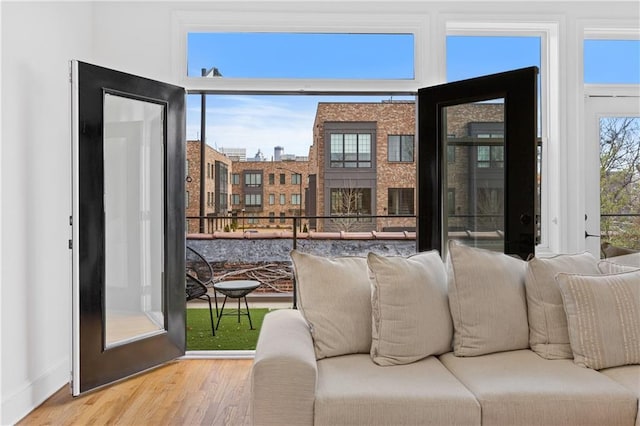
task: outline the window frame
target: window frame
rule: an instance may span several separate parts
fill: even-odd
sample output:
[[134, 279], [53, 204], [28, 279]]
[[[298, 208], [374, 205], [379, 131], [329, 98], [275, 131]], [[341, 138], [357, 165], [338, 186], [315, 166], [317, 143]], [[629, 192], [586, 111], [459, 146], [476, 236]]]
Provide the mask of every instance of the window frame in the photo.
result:
[[[555, 15], [552, 11], [536, 14], [498, 5], [474, 9], [436, 5], [428, 9], [420, 8], [403, 13], [390, 14], [363, 11], [361, 5], [344, 5], [338, 20], [334, 11], [322, 7], [310, 14], [305, 7], [284, 6], [271, 12], [247, 13], [240, 5], [221, 10], [176, 10], [171, 13], [172, 41], [171, 79], [186, 88], [188, 93], [234, 94], [238, 93], [291, 94], [386, 94], [415, 96], [419, 88], [446, 82], [446, 64], [441, 59], [446, 57], [446, 35], [499, 35], [512, 36], [533, 35], [541, 38], [541, 101], [542, 140], [546, 149], [542, 153], [541, 243], [535, 248], [542, 253], [574, 250], [572, 245], [567, 243], [567, 232], [556, 224], [560, 221], [566, 227], [570, 198], [567, 193], [576, 184], [567, 180], [564, 163], [575, 155], [573, 147], [568, 152], [561, 143], [561, 136], [579, 131], [582, 123], [568, 111], [579, 105], [582, 81], [576, 89], [560, 90], [560, 76], [566, 84], [576, 72], [564, 61], [564, 49], [581, 51], [582, 36], [573, 41], [566, 31], [567, 23], [564, 14]], [[414, 34], [414, 78], [405, 80], [245, 79], [206, 79], [187, 76], [187, 33], [196, 31], [225, 32], [320, 32], [393, 33]], [[636, 29], [637, 23], [629, 19], [626, 26], [623, 19], [616, 19], [606, 25]]]

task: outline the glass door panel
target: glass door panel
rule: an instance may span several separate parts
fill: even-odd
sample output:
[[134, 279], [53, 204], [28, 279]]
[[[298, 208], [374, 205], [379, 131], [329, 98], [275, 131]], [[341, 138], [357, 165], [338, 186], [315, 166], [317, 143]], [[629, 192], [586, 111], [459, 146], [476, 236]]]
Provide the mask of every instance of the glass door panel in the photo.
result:
[[125, 343], [166, 331], [162, 303], [164, 297], [162, 282], [164, 267], [163, 241], [164, 237], [164, 167], [164, 143], [163, 118], [166, 110], [164, 105], [106, 93], [104, 97], [104, 194], [105, 218], [105, 348]]
[[446, 130], [442, 135], [443, 152], [446, 152], [446, 161], [441, 162], [445, 171], [443, 184], [446, 189], [446, 195], [443, 199], [444, 222], [443, 227], [446, 231], [447, 239], [454, 239], [471, 246], [500, 251], [504, 250], [505, 167], [504, 124], [504, 99], [496, 99], [488, 102], [459, 104], [443, 108], [443, 126]]
[[601, 117], [599, 121], [600, 171], [600, 231], [601, 243], [607, 243], [614, 246], [636, 250], [640, 250], [640, 115], [635, 116]]

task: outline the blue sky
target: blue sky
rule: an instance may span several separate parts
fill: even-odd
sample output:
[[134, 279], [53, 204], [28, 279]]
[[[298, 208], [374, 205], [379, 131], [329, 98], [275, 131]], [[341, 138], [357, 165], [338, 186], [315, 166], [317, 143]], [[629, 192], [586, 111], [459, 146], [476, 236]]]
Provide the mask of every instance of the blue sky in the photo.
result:
[[[224, 78], [324, 78], [413, 79], [413, 39], [411, 35], [349, 34], [323, 34], [219, 33], [215, 34], [190, 34], [188, 42], [189, 51], [188, 70], [190, 76], [201, 76], [201, 68], [217, 67]], [[390, 97], [282, 96], [208, 95], [207, 100], [207, 143], [215, 148], [225, 147], [246, 148], [248, 157], [252, 157], [259, 149], [270, 159], [274, 146], [284, 146], [286, 154], [307, 155], [312, 141], [312, 129], [317, 103], [321, 101], [363, 101], [376, 102]], [[533, 65], [540, 66], [540, 39], [536, 37], [483, 37], [451, 36], [447, 39], [447, 81], [454, 81]], [[585, 44], [585, 83], [640, 83], [640, 42], [587, 40]], [[189, 95], [187, 103], [187, 139], [198, 139], [200, 134], [200, 95]]]

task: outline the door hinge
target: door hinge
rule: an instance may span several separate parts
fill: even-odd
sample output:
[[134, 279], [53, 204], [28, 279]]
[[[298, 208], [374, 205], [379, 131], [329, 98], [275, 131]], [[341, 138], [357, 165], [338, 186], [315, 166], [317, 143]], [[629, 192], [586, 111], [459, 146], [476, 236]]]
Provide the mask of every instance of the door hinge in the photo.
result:
[[73, 248], [73, 243], [71, 239], [69, 240], [68, 241], [68, 247], [71, 251]]

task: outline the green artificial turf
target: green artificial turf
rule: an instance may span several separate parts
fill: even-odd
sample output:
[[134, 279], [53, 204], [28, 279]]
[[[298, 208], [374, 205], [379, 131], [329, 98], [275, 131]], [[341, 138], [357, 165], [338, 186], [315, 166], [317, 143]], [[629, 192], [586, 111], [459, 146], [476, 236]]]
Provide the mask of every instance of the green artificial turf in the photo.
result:
[[[187, 333], [186, 336], [186, 344], [187, 350], [255, 350], [256, 345], [259, 333], [264, 317], [271, 309], [250, 309], [254, 330], [250, 330], [248, 317], [245, 314], [240, 316], [240, 323], [237, 322], [237, 316], [226, 316], [227, 308], [225, 308], [225, 314], [221, 319], [219, 327], [216, 331], [216, 335], [212, 337], [209, 309], [199, 308], [187, 309], [186, 322]], [[217, 322], [214, 311], [214, 324]]]

